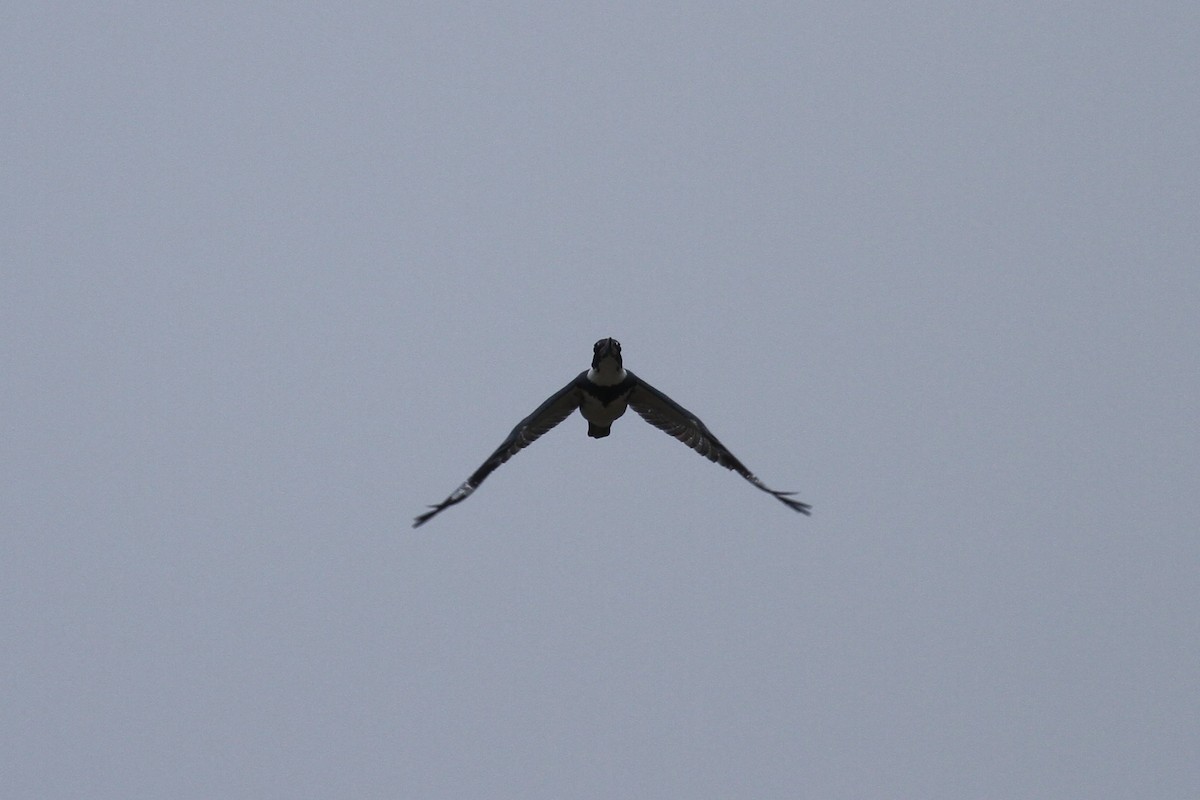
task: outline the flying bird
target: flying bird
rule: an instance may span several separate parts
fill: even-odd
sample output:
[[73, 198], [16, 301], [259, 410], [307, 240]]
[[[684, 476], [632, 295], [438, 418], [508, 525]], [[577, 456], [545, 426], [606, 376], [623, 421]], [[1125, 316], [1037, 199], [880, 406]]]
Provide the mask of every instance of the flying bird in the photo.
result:
[[494, 470], [561, 422], [578, 409], [588, 424], [588, 436], [596, 439], [608, 437], [613, 422], [631, 408], [649, 423], [679, 440], [710, 460], [739, 474], [759, 489], [770, 494], [795, 511], [809, 515], [812, 506], [791, 498], [792, 492], [775, 491], [766, 486], [735, 457], [695, 415], [623, 367], [620, 343], [611, 337], [595, 342], [591, 369], [581, 373], [516, 425], [502, 443], [474, 473], [443, 501], [415, 519], [413, 528], [420, 526], [445, 509], [468, 498]]

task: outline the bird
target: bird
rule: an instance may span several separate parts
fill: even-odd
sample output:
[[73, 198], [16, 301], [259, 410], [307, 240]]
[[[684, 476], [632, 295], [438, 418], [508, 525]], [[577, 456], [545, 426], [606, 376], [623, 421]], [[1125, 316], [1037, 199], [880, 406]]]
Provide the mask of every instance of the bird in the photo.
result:
[[770, 494], [793, 510], [806, 515], [811, 515], [811, 506], [792, 498], [793, 492], [778, 491], [768, 487], [725, 447], [698, 417], [624, 367], [620, 342], [610, 336], [594, 343], [591, 369], [583, 371], [516, 425], [504, 440], [479, 468], [444, 500], [415, 518], [413, 528], [419, 527], [446, 509], [467, 499], [492, 472], [578, 410], [588, 424], [587, 436], [598, 439], [609, 436], [612, 424], [630, 407], [647, 422], [677, 439], [711, 461], [736, 472], [759, 489]]

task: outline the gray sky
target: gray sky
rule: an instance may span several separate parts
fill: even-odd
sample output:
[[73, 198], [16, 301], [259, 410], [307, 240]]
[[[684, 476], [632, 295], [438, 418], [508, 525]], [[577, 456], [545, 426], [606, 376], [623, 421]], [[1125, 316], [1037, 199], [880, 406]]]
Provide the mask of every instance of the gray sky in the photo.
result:
[[[1200, 376], [1200, 94], [1200, 9], [1193, 3], [1005, 3], [549, 4], [15, 4], [0, 27], [3, 181], [0, 251], [0, 506], [6, 532], [0, 567], [0, 773], [11, 798], [646, 797], [1184, 798], [1200, 796]], [[589, 440], [577, 415], [503, 467], [469, 500], [413, 532], [411, 518], [464, 480], [522, 416], [588, 364], [594, 339], [621, 338], [628, 366], [694, 411], [766, 482], [815, 505], [812, 520], [798, 515], [629, 414], [606, 440]]]

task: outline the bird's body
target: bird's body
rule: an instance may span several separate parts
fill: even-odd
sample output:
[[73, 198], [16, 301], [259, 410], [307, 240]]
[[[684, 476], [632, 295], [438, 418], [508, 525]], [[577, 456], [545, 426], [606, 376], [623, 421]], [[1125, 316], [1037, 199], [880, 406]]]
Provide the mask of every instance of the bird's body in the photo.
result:
[[810, 505], [789, 498], [790, 493], [770, 489], [755, 476], [691, 413], [623, 367], [620, 343], [610, 337], [596, 341], [591, 369], [582, 372], [519, 423], [480, 468], [441, 503], [415, 519], [414, 528], [419, 526], [446, 508], [466, 499], [492, 471], [562, 421], [577, 409], [588, 423], [588, 437], [601, 438], [609, 435], [611, 426], [630, 406], [646, 421], [678, 439], [710, 460], [737, 472], [761, 490], [771, 494], [792, 509], [805, 514], [810, 514]]
[[628, 406], [628, 398], [637, 382], [628, 371], [623, 368], [619, 343], [611, 340], [601, 340], [614, 342], [616, 347], [610, 347], [602, 354], [599, 348], [595, 352], [592, 368], [576, 377], [575, 386], [579, 393], [581, 414], [589, 423], [588, 435], [593, 438], [602, 438], [608, 435], [612, 423], [624, 414]]

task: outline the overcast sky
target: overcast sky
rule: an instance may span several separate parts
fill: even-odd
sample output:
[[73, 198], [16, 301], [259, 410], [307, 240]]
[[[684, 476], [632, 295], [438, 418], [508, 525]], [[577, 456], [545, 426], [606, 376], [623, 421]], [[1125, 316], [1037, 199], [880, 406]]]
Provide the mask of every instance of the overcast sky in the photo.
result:
[[[0, 773], [7, 798], [1192, 798], [1200, 796], [1200, 11], [1195, 2], [649, 3], [18, 3], [0, 24], [0, 336], [0, 597]], [[765, 482], [814, 505], [806, 519], [628, 413], [602, 441], [575, 415], [495, 473], [470, 499], [414, 532], [411, 518], [465, 480], [519, 420], [589, 363], [594, 340], [620, 338], [627, 366], [692, 410]]]

